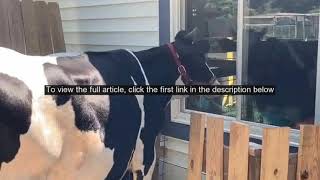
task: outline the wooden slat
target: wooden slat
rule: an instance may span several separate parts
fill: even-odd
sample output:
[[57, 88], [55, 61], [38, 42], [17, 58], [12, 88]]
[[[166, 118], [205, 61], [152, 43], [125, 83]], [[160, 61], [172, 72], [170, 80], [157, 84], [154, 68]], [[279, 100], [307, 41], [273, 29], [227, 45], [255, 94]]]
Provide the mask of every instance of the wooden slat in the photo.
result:
[[297, 176], [296, 180], [319, 180], [320, 178], [320, 126], [303, 125], [305, 126], [301, 126], [300, 147], [299, 146], [298, 159]]
[[248, 160], [249, 138], [249, 130], [248, 126], [240, 123], [232, 123], [230, 130], [230, 143], [229, 156], [228, 177], [229, 180], [247, 180], [248, 176]]
[[288, 175], [288, 180], [296, 180], [296, 176], [298, 160], [298, 153], [290, 153], [289, 156], [289, 160]]
[[261, 164], [261, 169], [260, 180], [284, 180], [288, 178], [288, 174], [289, 152], [289, 128], [265, 128], [264, 131], [263, 136]]
[[207, 120], [207, 124], [206, 153], [206, 179], [209, 180], [223, 180], [223, 149], [224, 145], [223, 143], [224, 127], [224, 123], [223, 119], [214, 118], [209, 116]]
[[260, 178], [261, 160], [261, 148], [263, 148], [259, 146], [253, 147], [249, 145], [249, 155], [248, 176], [248, 180], [259, 180]]
[[189, 150], [188, 171], [188, 180], [201, 180], [202, 163], [203, 157], [204, 133], [205, 135], [205, 115], [201, 114], [192, 114], [191, 117], [190, 133], [189, 146]]
[[23, 23], [21, 9], [21, 5], [19, 0], [9, 0], [7, 4], [8, 16], [8, 22], [10, 31], [11, 47], [12, 49], [24, 54], [25, 54], [25, 44], [23, 27]]
[[37, 26], [39, 35], [40, 55], [45, 55], [52, 54], [53, 52], [51, 37], [50, 31], [48, 11], [48, 7], [46, 2], [40, 1], [35, 1], [34, 4], [35, 11], [37, 22]]
[[53, 47], [55, 53], [63, 52], [67, 51], [66, 50], [63, 31], [59, 6], [56, 2], [50, 2], [48, 3], [49, 15], [49, 19], [51, 32]]
[[7, 5], [10, 0], [0, 0], [0, 46], [3, 47], [11, 48], [10, 32], [9, 28], [8, 19], [8, 14]]
[[36, 16], [32, 0], [22, 0], [21, 3], [22, 15], [24, 23], [25, 42], [26, 46], [26, 54], [31, 55], [40, 55], [40, 51], [39, 38], [38, 30], [36, 20]]

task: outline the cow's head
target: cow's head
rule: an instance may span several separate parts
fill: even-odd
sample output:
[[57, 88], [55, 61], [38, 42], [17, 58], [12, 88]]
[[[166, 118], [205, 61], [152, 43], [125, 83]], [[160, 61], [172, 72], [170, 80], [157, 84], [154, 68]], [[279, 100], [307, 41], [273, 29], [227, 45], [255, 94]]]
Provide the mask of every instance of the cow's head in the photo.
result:
[[192, 84], [198, 84], [215, 85], [219, 84], [215, 76], [210, 69], [207, 63], [206, 55], [209, 51], [210, 46], [208, 40], [195, 40], [198, 33], [198, 29], [194, 29], [192, 32], [188, 33], [186, 31], [182, 31], [178, 32], [175, 38], [174, 46], [175, 46], [180, 61], [183, 66], [179, 71], [185, 71], [189, 80], [191, 80]]

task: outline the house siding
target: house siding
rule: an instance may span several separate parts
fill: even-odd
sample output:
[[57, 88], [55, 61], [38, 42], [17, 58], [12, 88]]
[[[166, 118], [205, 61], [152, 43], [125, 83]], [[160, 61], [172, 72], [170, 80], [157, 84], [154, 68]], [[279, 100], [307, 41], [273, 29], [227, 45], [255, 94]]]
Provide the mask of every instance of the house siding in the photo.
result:
[[50, 1], [56, 1], [59, 3], [65, 40], [67, 51], [103, 51], [124, 48], [136, 51], [150, 48], [159, 45], [159, 0], [76, 0], [47, 0]]

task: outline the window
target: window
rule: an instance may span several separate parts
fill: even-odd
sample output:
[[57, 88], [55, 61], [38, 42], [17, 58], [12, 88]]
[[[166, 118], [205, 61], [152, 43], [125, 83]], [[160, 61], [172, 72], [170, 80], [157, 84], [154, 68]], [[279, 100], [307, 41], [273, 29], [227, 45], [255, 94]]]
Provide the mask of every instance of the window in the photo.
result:
[[[254, 127], [263, 127], [271, 125], [278, 126], [289, 126], [296, 129], [300, 123], [314, 124], [315, 115], [315, 109], [320, 107], [316, 102], [316, 98], [320, 101], [318, 94], [319, 78], [317, 78], [318, 52], [319, 26], [319, 2], [312, 0], [269, 0], [265, 1], [251, 0], [185, 0], [184, 4], [180, 5], [179, 18], [185, 18], [184, 28], [190, 30], [198, 26], [203, 37], [210, 40], [211, 48], [208, 54], [208, 61], [214, 73], [219, 77], [221, 82], [228, 85], [237, 84], [243, 84], [276, 85], [277, 93], [274, 97], [266, 96], [225, 96], [218, 99], [212, 99], [199, 96], [195, 96], [180, 100], [175, 100], [172, 104], [172, 114], [174, 121], [188, 124], [188, 120], [182, 120], [188, 117], [188, 112], [197, 111], [221, 115], [229, 120], [242, 119]], [[224, 46], [218, 43], [219, 39], [233, 39], [237, 48]], [[257, 136], [262, 133], [257, 131]], [[185, 16], [181, 15], [184, 10]]]
[[241, 108], [241, 119], [256, 122], [278, 126], [288, 126], [294, 128], [298, 128], [300, 124], [313, 124], [315, 112], [316, 80], [318, 49], [319, 15], [315, 12], [319, 10], [319, 4], [315, 1], [311, 0], [297, 1], [270, 0], [266, 1], [251, 0], [250, 3], [244, 4], [244, 20], [243, 27], [244, 31], [242, 45], [242, 84], [269, 84], [277, 86], [277, 92], [275, 96], [248, 96], [242, 97]]
[[[237, 0], [205, 0], [193, 1], [189, 0], [186, 7], [187, 11], [187, 29], [190, 30], [196, 27], [198, 27], [203, 38], [207, 38], [210, 42], [211, 46], [210, 51], [207, 56], [209, 65], [212, 69], [216, 76], [218, 76], [221, 83], [225, 85], [235, 85], [237, 80], [236, 75], [236, 48], [225, 49], [218, 45], [218, 40], [226, 38], [231, 39], [236, 39], [237, 29], [236, 21], [237, 15]], [[236, 117], [237, 113], [236, 102], [236, 97], [232, 96], [225, 96], [213, 99], [209, 97], [199, 96], [193, 96], [185, 99], [185, 108], [191, 110], [202, 111], [227, 116]]]
[[[215, 1], [209, 0], [200, 0], [196, 1], [186, 0], [181, 2], [180, 7], [180, 11], [174, 8], [173, 7], [173, 12], [179, 12], [181, 21], [180, 22], [184, 21], [184, 26], [180, 26], [180, 29], [192, 30], [195, 26], [200, 30], [202, 38], [205, 38], [209, 40], [211, 45], [210, 51], [207, 55], [209, 65], [222, 84], [227, 85], [235, 85], [237, 81], [236, 74], [236, 51], [235, 47], [229, 50], [224, 49], [217, 44], [217, 40], [226, 38], [231, 39], [236, 39], [237, 33], [237, 0], [219, 0]], [[178, 104], [178, 101], [172, 103], [184, 112], [193, 111], [198, 111], [226, 116], [235, 117], [237, 116], [236, 97], [232, 96], [225, 96], [217, 98], [213, 98], [201, 96], [194, 96], [181, 100]], [[176, 27], [180, 24], [173, 23], [172, 26]], [[179, 110], [175, 110], [172, 112], [179, 112]], [[185, 12], [183, 17], [182, 13], [181, 12]], [[176, 13], [172, 15], [178, 14]]]

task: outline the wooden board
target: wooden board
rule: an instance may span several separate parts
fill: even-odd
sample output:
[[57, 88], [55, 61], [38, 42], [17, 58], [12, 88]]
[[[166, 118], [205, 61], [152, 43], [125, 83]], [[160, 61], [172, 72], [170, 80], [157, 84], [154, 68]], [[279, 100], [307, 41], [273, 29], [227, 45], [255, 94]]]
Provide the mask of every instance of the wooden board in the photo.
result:
[[52, 39], [54, 53], [65, 52], [66, 50], [65, 44], [63, 31], [59, 6], [56, 2], [49, 2], [48, 5], [49, 13], [49, 17], [50, 27]]
[[40, 51], [39, 38], [38, 30], [36, 20], [36, 16], [32, 0], [22, 0], [21, 3], [22, 15], [24, 23], [25, 45], [26, 43], [26, 54], [31, 55], [40, 55]]
[[301, 126], [300, 145], [298, 155], [297, 177], [296, 179], [299, 180], [319, 180], [320, 178], [320, 126], [303, 125], [305, 126]]
[[11, 47], [12, 49], [24, 54], [25, 54], [25, 43], [24, 36], [23, 23], [21, 11], [21, 5], [19, 0], [11, 0], [7, 3], [8, 17], [8, 22], [10, 31]]
[[188, 180], [201, 180], [202, 165], [203, 155], [204, 138], [205, 132], [205, 120], [206, 116], [202, 114], [197, 114], [193, 113], [191, 116], [190, 134], [189, 145], [189, 149], [188, 170]]
[[40, 55], [45, 55], [52, 54], [53, 52], [51, 37], [50, 31], [48, 11], [48, 7], [46, 2], [41, 1], [38, 1], [34, 2], [35, 13], [36, 15], [38, 32], [39, 36], [39, 43], [40, 51]]
[[264, 131], [263, 136], [261, 164], [261, 169], [260, 180], [284, 180], [288, 178], [288, 174], [289, 152], [289, 128], [265, 128]]
[[224, 129], [224, 122], [222, 118], [215, 118], [208, 116], [207, 123], [207, 127], [206, 148], [206, 179], [209, 180], [223, 180], [223, 149], [224, 145], [223, 141]]
[[8, 20], [8, 15], [7, 4], [11, 1], [9, 0], [0, 0], [0, 47], [4, 47], [11, 48], [10, 32]]
[[239, 123], [233, 123], [231, 124], [230, 133], [230, 142], [228, 170], [228, 179], [231, 180], [247, 180], [248, 178], [248, 160], [249, 138], [249, 127], [246, 125]]

